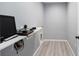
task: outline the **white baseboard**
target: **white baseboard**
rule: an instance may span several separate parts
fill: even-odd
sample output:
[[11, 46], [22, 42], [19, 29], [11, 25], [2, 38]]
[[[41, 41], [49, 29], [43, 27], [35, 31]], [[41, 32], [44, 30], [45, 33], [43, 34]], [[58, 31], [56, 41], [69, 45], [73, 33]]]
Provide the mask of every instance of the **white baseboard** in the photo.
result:
[[65, 39], [43, 39], [43, 41], [68, 41]]
[[41, 46], [44, 41], [40, 41], [40, 45], [39, 46], [33, 55], [34, 57], [38, 51], [39, 50]]
[[68, 41], [67, 42], [67, 43], [69, 46], [72, 52], [73, 56], [75, 56], [75, 55], [72, 48], [71, 47]]

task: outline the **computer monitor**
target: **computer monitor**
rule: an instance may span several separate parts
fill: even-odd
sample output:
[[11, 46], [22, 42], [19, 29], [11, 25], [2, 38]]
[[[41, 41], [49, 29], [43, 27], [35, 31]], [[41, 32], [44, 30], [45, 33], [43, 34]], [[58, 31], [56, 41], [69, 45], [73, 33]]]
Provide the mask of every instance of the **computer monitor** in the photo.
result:
[[4, 39], [5, 39], [16, 34], [17, 30], [16, 32], [16, 27], [15, 20], [14, 16], [1, 15], [0, 16], [0, 42], [4, 41]]

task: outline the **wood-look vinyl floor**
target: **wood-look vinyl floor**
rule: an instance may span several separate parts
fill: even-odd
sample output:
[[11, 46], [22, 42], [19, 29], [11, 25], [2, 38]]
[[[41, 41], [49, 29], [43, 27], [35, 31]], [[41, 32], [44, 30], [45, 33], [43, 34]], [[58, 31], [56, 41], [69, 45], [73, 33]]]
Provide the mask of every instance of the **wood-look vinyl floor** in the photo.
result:
[[67, 42], [68, 41], [44, 41], [40, 47], [35, 55], [36, 56], [73, 56], [73, 55], [72, 51]]

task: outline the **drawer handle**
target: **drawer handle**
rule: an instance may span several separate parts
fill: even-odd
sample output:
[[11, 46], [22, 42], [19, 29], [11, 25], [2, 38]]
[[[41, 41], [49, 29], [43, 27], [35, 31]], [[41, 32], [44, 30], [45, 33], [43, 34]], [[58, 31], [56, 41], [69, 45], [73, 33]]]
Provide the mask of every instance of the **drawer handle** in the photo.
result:
[[74, 37], [77, 39], [79, 39], [79, 36]]

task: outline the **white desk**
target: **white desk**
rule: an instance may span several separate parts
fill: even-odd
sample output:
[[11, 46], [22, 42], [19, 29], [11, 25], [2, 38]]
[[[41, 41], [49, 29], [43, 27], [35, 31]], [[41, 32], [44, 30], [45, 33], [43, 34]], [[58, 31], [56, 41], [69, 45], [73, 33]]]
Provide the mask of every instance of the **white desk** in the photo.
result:
[[32, 35], [41, 29], [43, 28], [41, 27], [37, 27], [36, 30], [27, 37], [28, 36], [19, 36], [8, 41], [1, 43], [0, 44], [0, 51], [5, 48], [11, 45], [20, 40], [26, 38], [30, 38], [28, 37]]
[[8, 41], [4, 42], [0, 44], [0, 50], [1, 50], [11, 45], [20, 40], [24, 38], [26, 38], [26, 36], [19, 36], [15, 38]]

